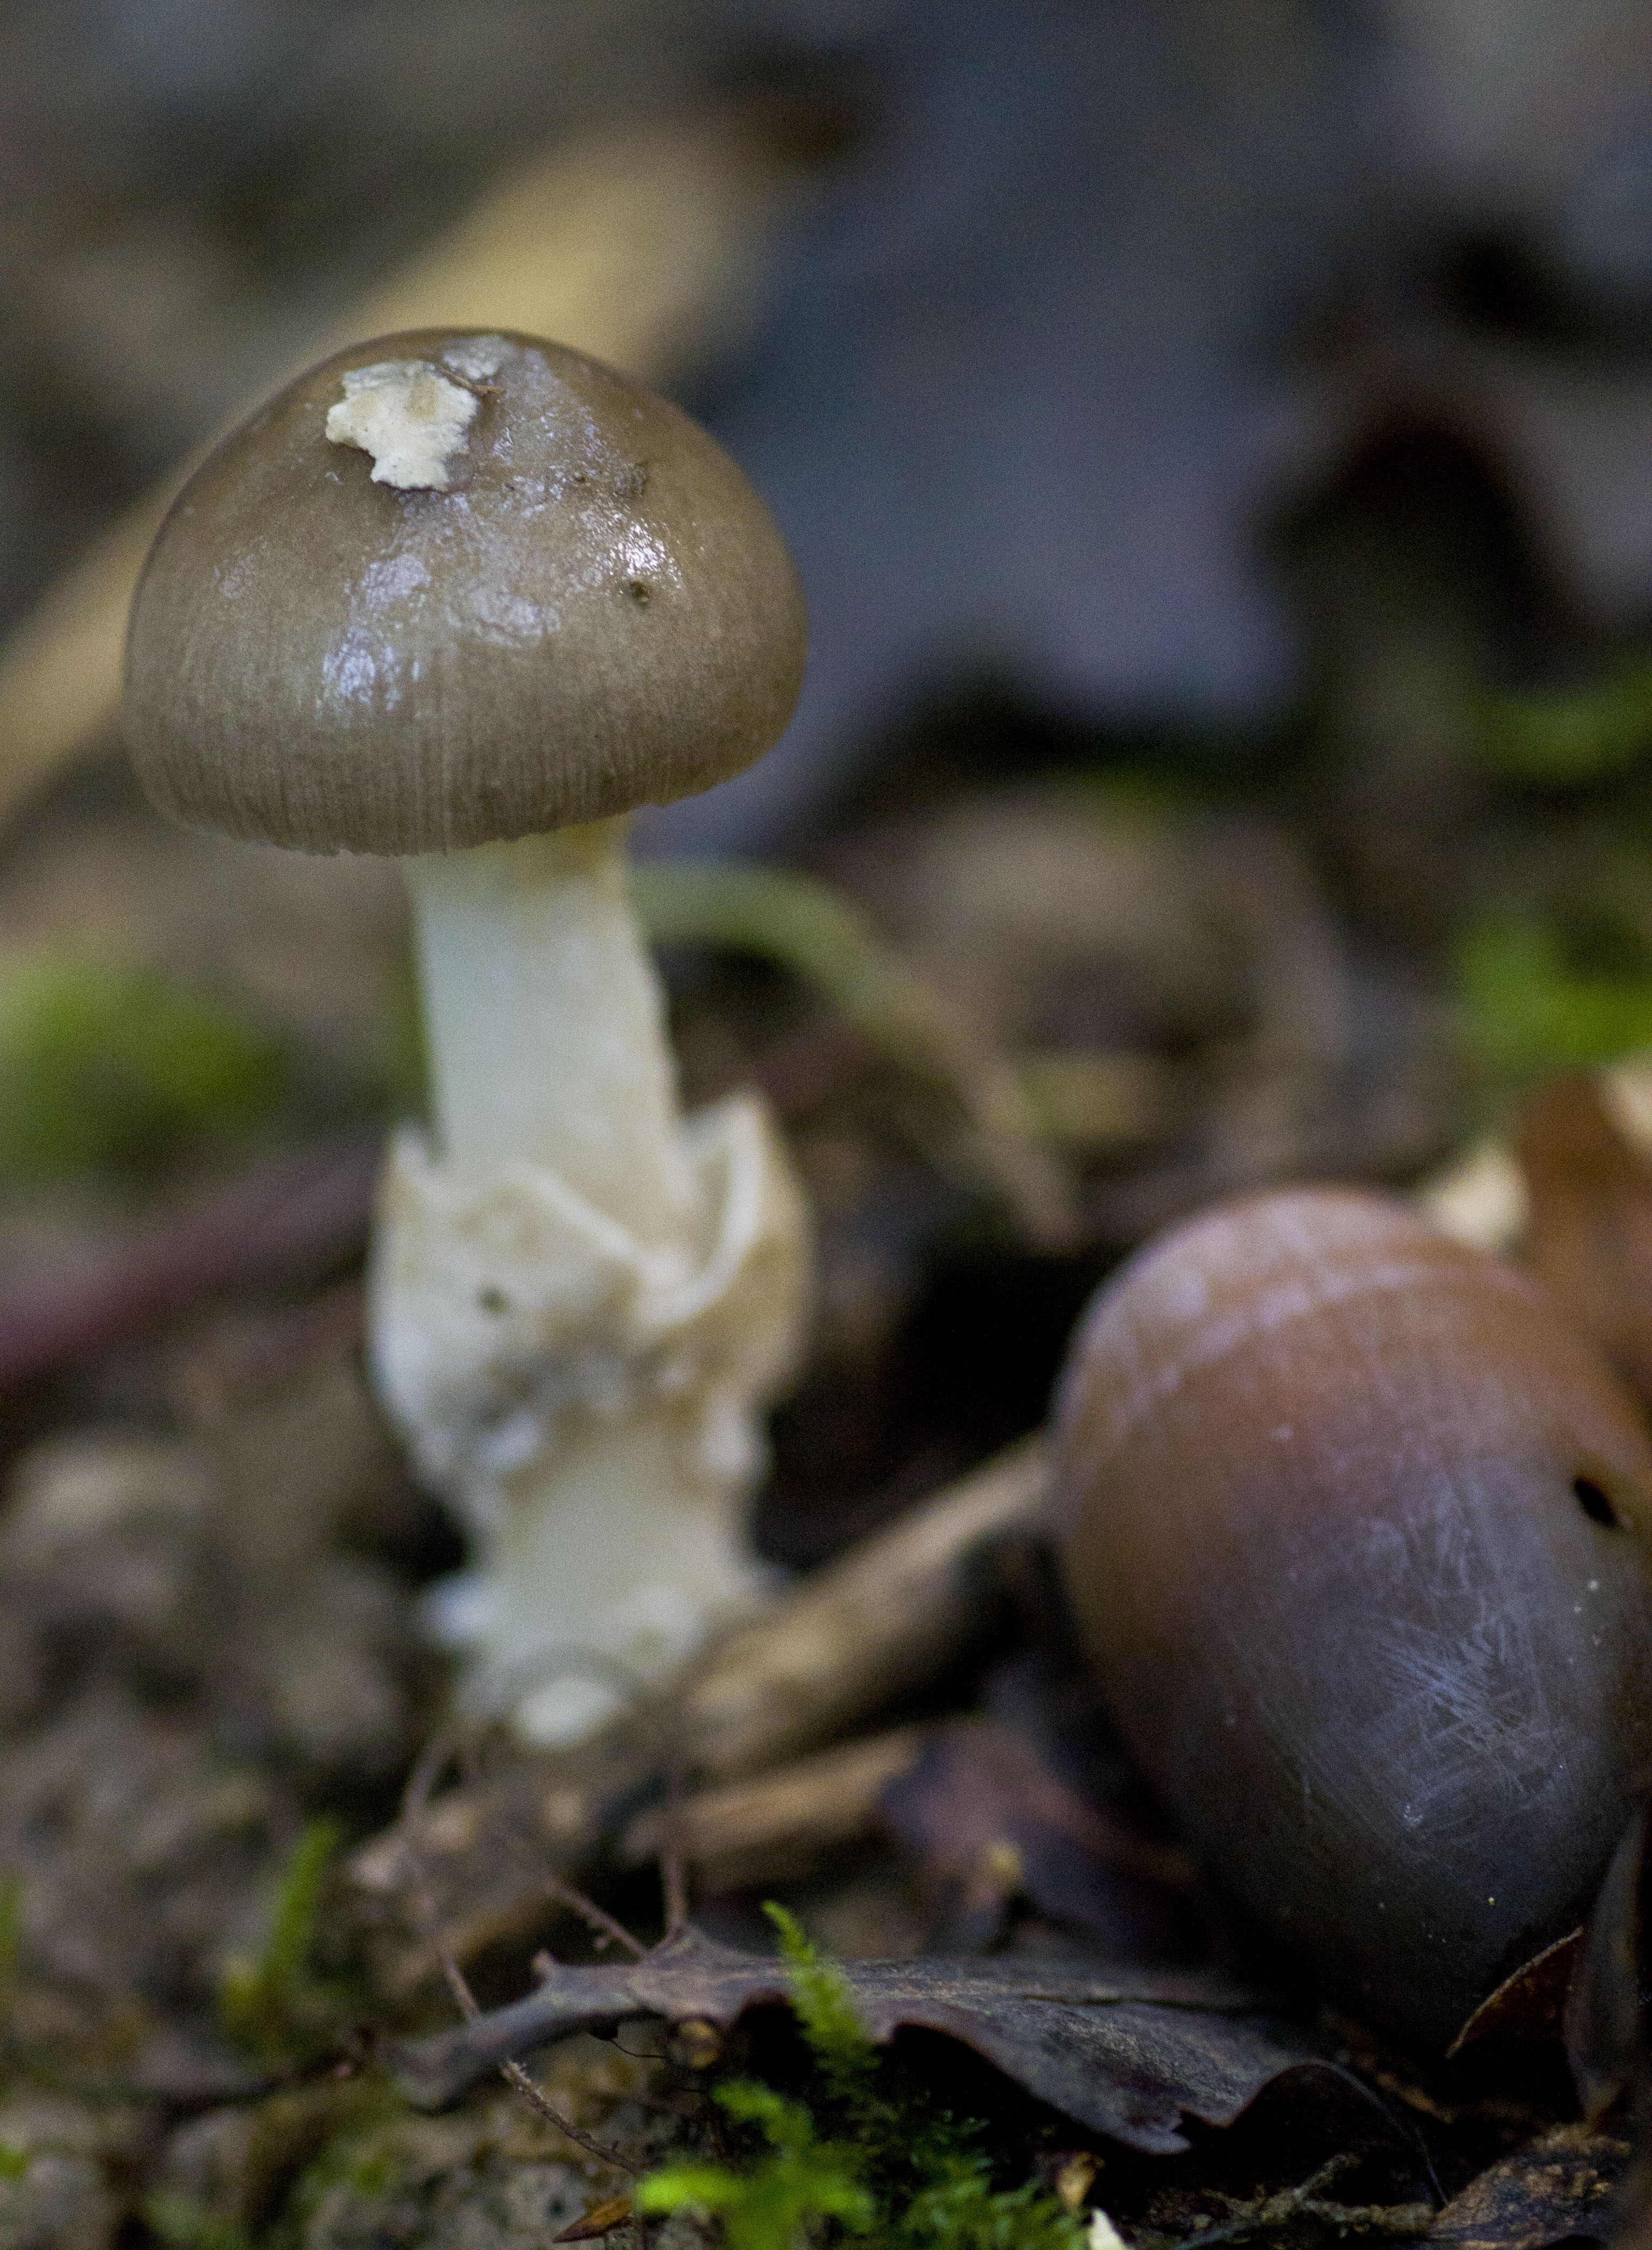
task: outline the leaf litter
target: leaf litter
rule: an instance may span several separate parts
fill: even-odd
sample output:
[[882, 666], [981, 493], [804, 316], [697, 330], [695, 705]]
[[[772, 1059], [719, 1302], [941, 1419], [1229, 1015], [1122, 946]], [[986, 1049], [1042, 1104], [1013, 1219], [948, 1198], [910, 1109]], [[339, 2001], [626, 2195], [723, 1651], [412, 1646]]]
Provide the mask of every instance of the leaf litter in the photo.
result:
[[[310, 2250], [363, 2240], [591, 2239], [629, 2220], [623, 2175], [681, 2161], [762, 2160], [763, 2121], [720, 2115], [709, 2095], [730, 2066], [764, 2049], [795, 1989], [786, 1966], [751, 1943], [752, 1900], [702, 1880], [699, 1916], [632, 1960], [541, 1960], [529, 1998], [433, 2037], [429, 1932], [388, 1936], [404, 1830], [362, 1846], [431, 1716], [435, 1682], [413, 1632], [404, 1491], [347, 1363], [359, 1324], [352, 1307], [307, 1356], [278, 1341], [309, 1315], [263, 1315], [280, 1379], [239, 1391], [194, 1356], [169, 1397], [189, 1404], [165, 1462], [122, 1439], [23, 1464], [8, 1516], [12, 1642], [0, 1658], [9, 1719], [5, 1969], [15, 2072], [26, 2082], [50, 2042], [82, 2077], [52, 2111], [7, 2110], [0, 2234], [55, 2178], [81, 2182], [87, 2250], [101, 2250], [141, 2206], [151, 2234], [197, 2245], [252, 2242], [274, 2225]], [[992, 1630], [937, 1647], [933, 1681], [893, 1675], [833, 1719], [831, 1741], [867, 1724], [911, 1726], [923, 1748], [886, 1791], [855, 1848], [798, 1876], [792, 1895], [829, 1929], [861, 1884], [871, 1957], [842, 1963], [858, 2019], [881, 2052], [966, 2093], [1027, 2180], [1078, 2179], [1130, 2244], [1414, 2235], [1522, 2250], [1604, 2232], [1629, 2146], [1623, 2114], [1645, 2081], [1638, 1987], [1638, 1877], [1602, 1905], [1573, 2006], [1573, 2052], [1606, 2131], [1566, 2122], [1566, 2099], [1507, 2062], [1516, 2029], [1549, 2053], [1570, 1957], [1527, 1965], [1488, 2006], [1455, 2077], [1362, 2046], [1251, 1973], [1206, 1885], [1139, 1802], [1040, 1627], [1040, 1592], [1007, 1603], [979, 1553], [937, 1549], [933, 1567]], [[653, 1907], [611, 1856], [626, 1823], [659, 1798], [662, 1749], [645, 1714], [627, 1741], [588, 1767], [507, 1754], [431, 1806], [425, 1857], [440, 1868], [439, 1937], [493, 1999], [519, 1983], [534, 1945], [624, 1950], [617, 1928], [658, 1929]], [[382, 2056], [405, 2085], [522, 2036], [545, 2109], [501, 2126], [512, 2097], [478, 2081], [451, 2115], [414, 2116], [368, 2060], [363, 2020], [398, 2028]], [[1600, 1234], [1586, 1180], [1551, 1227], [1540, 1192], [1535, 1232], [1584, 1273]], [[381, 1926], [367, 1885], [320, 1871], [321, 1824], [342, 1805], [357, 1870], [377, 1855]], [[919, 1954], [895, 1957], [876, 1886], [906, 1885]], [[671, 2027], [662, 2052], [606, 2079], [619, 2041], [648, 2041], [648, 2021]], [[612, 1908], [600, 1934], [570, 1922], [574, 1881]], [[174, 1832], [162, 1815], [187, 1784], [195, 1811]], [[1640, 2226], [1632, 2166], [1620, 2239]], [[68, 1770], [107, 1777], [65, 1795]], [[683, 2213], [649, 2225], [683, 2241]]]
[[[1228, 2123], [1268, 2085], [1287, 2072], [1335, 2070], [1282, 2025], [1258, 1997], [1202, 1972], [1090, 1973], [993, 1957], [972, 1960], [920, 1957], [910, 1961], [844, 1963], [841, 1971], [866, 2033], [880, 2044], [910, 2028], [939, 2032], [963, 2042], [1074, 2120], [1139, 2150], [1165, 2154], [1186, 2147], [1183, 2115], [1215, 2126]], [[418, 2106], [438, 2109], [454, 2102], [493, 2070], [570, 2033], [645, 2017], [730, 2028], [749, 2008], [786, 2002], [791, 1988], [782, 1962], [727, 1946], [690, 1927], [635, 1962], [586, 1966], [550, 1964], [533, 1994], [453, 2032], [390, 2049], [385, 2056], [399, 2088]]]

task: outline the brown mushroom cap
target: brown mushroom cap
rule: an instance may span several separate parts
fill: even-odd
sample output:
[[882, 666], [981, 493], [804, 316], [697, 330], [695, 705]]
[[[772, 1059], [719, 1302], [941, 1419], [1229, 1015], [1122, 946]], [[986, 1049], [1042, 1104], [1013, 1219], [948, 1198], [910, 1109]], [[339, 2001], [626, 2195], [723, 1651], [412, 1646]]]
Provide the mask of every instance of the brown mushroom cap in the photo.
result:
[[[218, 447], [182, 492], [156, 541], [134, 600], [122, 717], [128, 748], [150, 797], [184, 824], [315, 852], [425, 852], [537, 833], [696, 792], [746, 768], [779, 737], [801, 687], [805, 625], [797, 575], [767, 509], [719, 446], [674, 406], [582, 355], [530, 337], [432, 329], [367, 342], [340, 353], [295, 381]], [[405, 489], [377, 480], [370, 453], [326, 433], [347, 373], [387, 362], [423, 362], [477, 398], [477, 409], [447, 462], [446, 489]]]

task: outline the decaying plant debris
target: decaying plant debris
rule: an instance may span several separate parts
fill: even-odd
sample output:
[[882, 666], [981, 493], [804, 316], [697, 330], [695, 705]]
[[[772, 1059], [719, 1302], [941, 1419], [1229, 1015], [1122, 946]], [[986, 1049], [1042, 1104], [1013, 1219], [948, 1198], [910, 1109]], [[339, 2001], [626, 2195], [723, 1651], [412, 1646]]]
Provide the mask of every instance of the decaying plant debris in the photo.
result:
[[[1201, 741], [1089, 735], [978, 691], [933, 708], [781, 867], [655, 865], [638, 890], [664, 958], [689, 1098], [757, 1083], [783, 1122], [819, 1224], [821, 1297], [804, 1379], [780, 1413], [757, 1539], [791, 1582], [667, 1697], [639, 1696], [597, 1742], [552, 1755], [455, 1722], [420, 1605], [460, 1547], [387, 1439], [360, 1379], [360, 1260], [383, 1126], [418, 1100], [398, 906], [371, 866], [294, 864], [160, 832], [111, 770], [92, 766], [31, 811], [0, 850], [0, 1389], [8, 1407], [0, 1522], [0, 2250], [482, 2250], [609, 2237], [687, 2250], [716, 2233], [688, 2207], [646, 2215], [649, 2177], [751, 2180], [808, 2168], [847, 2114], [761, 1907], [779, 1899], [824, 1950], [878, 2053], [856, 2066], [892, 2115], [912, 2093], [967, 2122], [979, 2213], [1154, 2250], [1190, 2244], [1427, 2240], [1475, 2250], [1644, 2239], [1652, 2195], [1639, 1830], [1624, 1845], [1590, 1927], [1511, 1976], [1446, 2057], [1406, 2053], [1333, 2013], [1262, 1943], [1144, 1791], [1075, 1658], [1037, 1531], [1047, 1466], [1040, 1425], [1066, 1333], [1092, 1284], [1158, 1225], [1233, 1189], [1305, 1177], [1410, 1185], [1488, 1130], [1524, 1170], [1498, 1231], [1645, 1391], [1652, 1170], [1589, 1067], [1652, 1033], [1644, 776], [1621, 751], [1628, 663], [1575, 690], [1557, 761], [1541, 702], [1500, 694], [1502, 566], [1463, 588], [1460, 514], [1497, 513], [1450, 446], [1385, 427], [1337, 487], [1279, 534], [1313, 630], [1318, 700], [1240, 769]], [[665, 139], [641, 204], [692, 223], [683, 179], [736, 199], [743, 238], [769, 223], [768, 165]], [[652, 356], [674, 304], [637, 294], [628, 357]], [[180, 1022], [217, 1075], [176, 1071]], [[838, 2174], [841, 2220], [866, 2184]]]
[[[882, 2040], [905, 2027], [938, 2031], [960, 2038], [1078, 2123], [1130, 2146], [1160, 2154], [1185, 2145], [1181, 2120], [1227, 2125], [1262, 2088], [1290, 2071], [1317, 2067], [1305, 2050], [1269, 2028], [1259, 1998], [1189, 1974], [1113, 1980], [1001, 1960], [922, 1960], [850, 1964], [844, 1972], [863, 2025]], [[420, 2106], [445, 2107], [502, 2061], [517, 2059], [566, 2032], [644, 2016], [727, 2029], [748, 2007], [787, 1998], [787, 1977], [773, 1959], [740, 1953], [689, 1929], [632, 1964], [547, 1970], [532, 1997], [462, 2030], [391, 2052], [388, 2060], [397, 2085]]]
[[[1402, 2055], [1331, 2017], [1264, 1950], [1143, 1793], [1073, 1655], [1036, 1533], [1047, 1467], [1032, 1421], [1071, 1306], [1143, 1212], [1233, 1181], [1232, 1113], [1247, 989], [1220, 950], [1167, 989], [1158, 937], [1146, 942], [1136, 1039], [1161, 1023], [1162, 1122], [1058, 1146], [1082, 1184], [1083, 1244], [1029, 1252], [989, 1170], [944, 1156], [968, 1111], [922, 1072], [906, 1074], [801, 977], [751, 963], [743, 950], [670, 954], [687, 1073], [701, 1091], [771, 1067], [820, 1217], [826, 1294], [807, 1378], [778, 1425], [778, 1471], [760, 1522], [774, 1551], [823, 1560], [707, 1657], [681, 1695], [636, 1707], [598, 1743], [553, 1754], [445, 1725], [445, 1674], [418, 1627], [419, 1588], [454, 1560], [453, 1533], [409, 1482], [358, 1377], [362, 1142], [310, 1156], [301, 1068], [272, 1156], [175, 1142], [162, 1174], [188, 1226], [156, 1220], [144, 1180], [33, 1186], [8, 1222], [26, 1246], [47, 1210], [74, 1266], [15, 1286], [14, 1443], [0, 1528], [0, 1815], [5, 2010], [0, 2240], [96, 2250], [140, 2234], [179, 2244], [511, 2243], [632, 2227], [636, 2180], [670, 2165], [760, 2163], [712, 2092], [743, 2074], [811, 2102], [811, 2065], [785, 2026], [790, 1984], [757, 1902], [785, 1897], [832, 1954], [894, 2077], [984, 2120], [998, 2187], [1101, 2209], [1130, 2244], [1369, 2238], [1531, 2247], [1601, 2232], [1625, 2169], [1642, 2077], [1631, 1874], [1611, 1886], [1573, 1991], [1570, 2041], [1591, 2122], [1578, 2122], [1559, 2034], [1566, 1968], [1498, 1997], [1454, 2064]], [[1546, 1092], [1522, 1127], [1533, 1258], [1586, 1275], [1598, 1178], [1621, 1207], [1643, 1159], [1555, 1127], [1570, 1093]], [[1034, 963], [976, 1018], [1003, 1054], [1092, 1051], [1038, 1003], [1096, 935], [1040, 933]], [[1299, 1101], [1303, 1061], [1266, 1034], [1248, 1050], [1251, 1095], [1277, 1070]], [[916, 903], [905, 935], [919, 977], [966, 957], [955, 906], [925, 969]], [[992, 1354], [1002, 1292], [1018, 1290], [1043, 1328]], [[688, 2212], [646, 2223], [667, 2245], [710, 2239]], [[498, 2081], [518, 2056], [547, 2111]], [[79, 816], [67, 808], [51, 848], [70, 864]], [[1075, 800], [1058, 789], [1037, 816], [1059, 826]], [[284, 1037], [315, 1039], [301, 997]], [[480, 2012], [454, 2029], [456, 1977]], [[1135, 808], [1109, 850], [1139, 848]]]

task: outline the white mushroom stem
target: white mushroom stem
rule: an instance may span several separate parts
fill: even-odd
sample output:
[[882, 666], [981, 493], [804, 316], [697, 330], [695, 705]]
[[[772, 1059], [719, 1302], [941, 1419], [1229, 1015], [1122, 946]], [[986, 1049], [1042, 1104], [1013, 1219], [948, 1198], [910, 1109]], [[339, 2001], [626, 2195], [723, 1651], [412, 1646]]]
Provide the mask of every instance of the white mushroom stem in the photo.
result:
[[742, 1533], [742, 1505], [764, 1460], [758, 1412], [791, 1369], [799, 1339], [810, 1263], [802, 1197], [760, 1102], [738, 1095], [685, 1122], [680, 1118], [659, 987], [626, 901], [619, 823], [411, 862], [431, 1053], [436, 1144], [404, 1134], [387, 1166], [372, 1276], [372, 1349], [379, 1391], [423, 1470], [472, 1529], [473, 1567], [438, 1593], [438, 1630], [468, 1653], [473, 1700], [514, 1711], [522, 1728], [540, 1741], [574, 1740], [608, 1716], [621, 1699], [617, 1676], [657, 1686], [689, 1657], [712, 1626], [750, 1606], [762, 1583]]
[[678, 1247], [693, 1220], [694, 1186], [682, 1144], [674, 1070], [666, 1039], [661, 992], [629, 901], [622, 819], [405, 861], [413, 904], [436, 1135], [444, 1159], [457, 1171], [480, 1181], [519, 1161], [550, 1165], [576, 1192], [630, 1228], [642, 1242]]

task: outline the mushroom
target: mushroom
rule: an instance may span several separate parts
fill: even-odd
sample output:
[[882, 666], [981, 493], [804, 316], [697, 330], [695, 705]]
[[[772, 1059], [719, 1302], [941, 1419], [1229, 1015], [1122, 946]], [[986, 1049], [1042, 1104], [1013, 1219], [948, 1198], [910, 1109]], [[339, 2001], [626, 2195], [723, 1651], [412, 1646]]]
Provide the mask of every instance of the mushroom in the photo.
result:
[[1368, 1192], [1303, 1189], [1218, 1206], [1147, 1247], [1102, 1289], [1076, 1336], [1060, 1394], [1054, 1518], [1071, 1607], [1110, 1708], [1140, 1763], [1218, 1876], [1346, 2004], [1390, 2029], [1443, 2046], [1490, 1989], [1577, 1922], [1620, 1834], [1652, 1753], [1651, 1442], [1634, 1401], [1535, 1282], [1491, 1257], [1448, 1240], [1401, 1202]]
[[725, 454], [679, 410], [580, 354], [526, 336], [429, 330], [362, 343], [301, 376], [226, 439], [188, 483], [156, 540], [131, 613], [122, 721], [132, 757], [152, 799], [185, 824], [308, 851], [402, 855], [412, 898], [432, 1079], [432, 1133], [402, 1132], [388, 1160], [370, 1280], [370, 1354], [381, 1397], [425, 1474], [457, 1505], [475, 1539], [473, 1566], [438, 1596], [438, 1628], [471, 1653], [470, 1692], [543, 1739], [573, 1739], [602, 1722], [631, 1681], [659, 1681], [759, 1588], [737, 1512], [764, 1458], [757, 1413], [792, 1368], [808, 1287], [806, 1229], [800, 1193], [760, 1102], [744, 1094], [682, 1120], [658, 984], [628, 903], [624, 816], [739, 772], [778, 738], [799, 691], [805, 630], [797, 576], [766, 509]]

